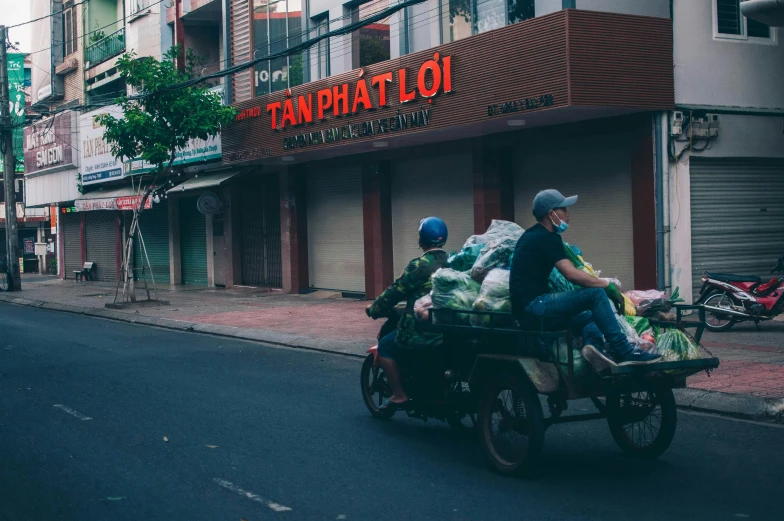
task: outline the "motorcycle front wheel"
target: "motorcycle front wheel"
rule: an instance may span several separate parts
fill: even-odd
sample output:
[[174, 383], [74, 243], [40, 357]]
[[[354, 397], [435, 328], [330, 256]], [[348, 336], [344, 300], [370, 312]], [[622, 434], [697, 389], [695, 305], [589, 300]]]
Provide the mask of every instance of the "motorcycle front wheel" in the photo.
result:
[[[733, 327], [737, 321], [734, 317], [716, 312], [706, 311], [706, 327], [709, 331], [716, 332], [722, 332], [727, 331]], [[700, 303], [704, 305], [719, 308], [730, 309], [734, 302], [726, 293], [715, 291], [706, 296]]]
[[378, 367], [374, 367], [374, 356], [370, 353], [366, 358], [361, 369], [361, 389], [364, 402], [369, 411], [374, 417], [386, 419], [390, 418], [394, 413], [394, 409], [382, 410], [380, 408], [384, 400], [392, 395], [391, 388], [388, 383], [382, 369]]

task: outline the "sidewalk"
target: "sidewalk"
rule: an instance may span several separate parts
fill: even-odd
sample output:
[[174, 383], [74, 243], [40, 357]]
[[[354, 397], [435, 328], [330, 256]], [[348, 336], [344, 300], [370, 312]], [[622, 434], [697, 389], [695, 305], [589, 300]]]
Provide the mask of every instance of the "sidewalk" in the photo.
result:
[[[44, 276], [26, 275], [22, 283], [22, 293], [0, 293], [0, 301], [84, 314], [125, 321], [187, 331], [193, 331], [282, 345], [340, 353], [353, 356], [364, 356], [366, 349], [373, 344], [380, 324], [367, 318], [363, 312], [367, 302], [340, 298], [339, 293], [318, 292], [307, 295], [293, 295], [255, 288], [235, 287], [230, 289], [174, 287], [159, 290], [159, 299], [169, 301], [169, 305], [138, 304], [122, 310], [105, 309], [105, 304], [114, 300], [115, 287], [102, 282], [79, 282]], [[762, 323], [759, 331], [752, 325], [737, 326], [730, 332], [718, 334], [706, 332], [702, 344], [721, 360], [721, 366], [709, 376], [703, 373], [691, 377], [688, 382], [689, 389], [679, 391], [679, 404], [683, 407], [750, 418], [764, 417], [767, 410], [775, 409], [784, 415], [784, 321]], [[144, 298], [144, 291], [137, 291], [138, 299]]]

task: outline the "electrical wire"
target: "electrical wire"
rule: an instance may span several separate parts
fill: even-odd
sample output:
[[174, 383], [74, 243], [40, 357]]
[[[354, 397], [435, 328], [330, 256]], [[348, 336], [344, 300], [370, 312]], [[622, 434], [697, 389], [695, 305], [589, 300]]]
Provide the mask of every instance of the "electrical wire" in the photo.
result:
[[18, 27], [39, 21], [57, 15], [61, 14], [67, 10], [86, 3], [90, 0], [83, 0], [73, 4], [68, 7], [63, 9], [64, 10], [54, 12], [44, 16], [32, 20], [7, 27], [7, 29]]

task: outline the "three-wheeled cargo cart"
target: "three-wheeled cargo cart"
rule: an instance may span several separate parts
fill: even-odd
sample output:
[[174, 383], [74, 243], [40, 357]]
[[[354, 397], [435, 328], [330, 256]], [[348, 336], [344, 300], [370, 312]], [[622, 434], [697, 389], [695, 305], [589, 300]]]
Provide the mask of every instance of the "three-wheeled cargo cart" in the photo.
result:
[[[467, 382], [475, 409], [462, 411], [469, 415], [476, 412], [478, 433], [484, 453], [492, 466], [503, 474], [522, 473], [532, 468], [542, 451], [545, 430], [554, 424], [606, 418], [612, 437], [625, 453], [640, 458], [656, 458], [666, 451], [675, 435], [677, 412], [673, 389], [685, 387], [687, 376], [717, 368], [720, 361], [701, 348], [704, 358], [626, 366], [610, 365], [598, 371], [581, 357], [579, 340], [564, 324], [542, 323], [534, 330], [519, 330], [509, 314], [431, 309], [426, 328], [444, 335], [444, 346], [460, 369], [467, 372], [462, 379]], [[699, 344], [705, 325], [705, 310], [702, 306], [675, 305], [675, 322], [650, 322], [664, 329], [694, 330], [693, 339]], [[591, 414], [564, 415], [569, 400], [590, 399], [599, 411]], [[482, 326], [470, 325], [470, 316]]]

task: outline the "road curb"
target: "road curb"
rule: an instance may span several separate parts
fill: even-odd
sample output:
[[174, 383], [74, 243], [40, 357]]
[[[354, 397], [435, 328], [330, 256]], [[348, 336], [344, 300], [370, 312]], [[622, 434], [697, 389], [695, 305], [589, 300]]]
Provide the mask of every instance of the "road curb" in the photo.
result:
[[753, 421], [765, 421], [779, 423], [784, 423], [784, 400], [777, 400], [745, 395], [724, 393], [697, 389], [686, 388], [675, 390], [676, 405], [681, 409], [715, 414]]
[[195, 332], [217, 336], [313, 351], [339, 354], [359, 358], [364, 358], [367, 345], [360, 343], [308, 337], [286, 333], [184, 321], [166, 318], [161, 318], [107, 309], [85, 307], [25, 299], [6, 294], [0, 293], [0, 301], [15, 305], [24, 306], [95, 317], [134, 324], [151, 326], [183, 332]]
[[[185, 332], [193, 332], [269, 344], [277, 346], [344, 355], [356, 358], [363, 358], [367, 346], [359, 343], [322, 339], [271, 331], [248, 329], [229, 326], [182, 321], [174, 319], [153, 317], [108, 309], [90, 308], [64, 304], [30, 300], [0, 293], [0, 302], [101, 318], [134, 324], [144, 325]], [[784, 424], [784, 399], [780, 400], [686, 388], [675, 390], [676, 404], [681, 409], [722, 415], [746, 420], [774, 422]]]

